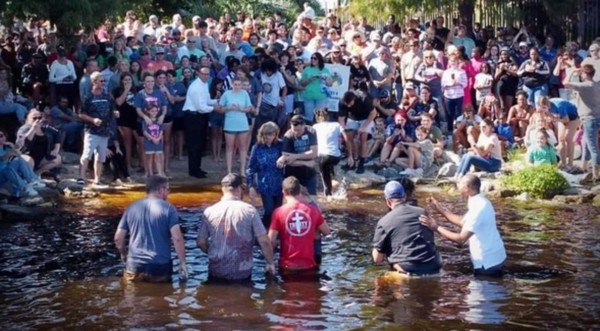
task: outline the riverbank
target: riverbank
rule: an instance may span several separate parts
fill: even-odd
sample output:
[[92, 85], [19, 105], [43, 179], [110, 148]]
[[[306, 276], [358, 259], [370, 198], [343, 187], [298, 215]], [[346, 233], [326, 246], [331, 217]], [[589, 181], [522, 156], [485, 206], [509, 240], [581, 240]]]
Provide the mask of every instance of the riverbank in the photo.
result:
[[[70, 212], [82, 214], [111, 214], [120, 213], [131, 202], [144, 196], [144, 180], [143, 173], [135, 172], [131, 175], [135, 183], [117, 184], [112, 183], [107, 189], [94, 189], [91, 185], [81, 186], [76, 183], [78, 171], [78, 155], [70, 153], [63, 153], [63, 161], [62, 182], [46, 181], [47, 187], [38, 190], [40, 196], [32, 198], [25, 198], [15, 202], [0, 201], [0, 220], [32, 220], [42, 218], [46, 215], [59, 214], [63, 212]], [[172, 192], [169, 198], [177, 205], [183, 207], [191, 207], [216, 201], [220, 196], [220, 181], [226, 173], [225, 161], [216, 162], [210, 157], [204, 157], [202, 166], [208, 173], [206, 178], [198, 179], [187, 175], [187, 159], [180, 160], [171, 159], [170, 183]], [[370, 165], [363, 174], [357, 174], [353, 171], [343, 171], [339, 165], [336, 169], [336, 180], [333, 187], [342, 186], [346, 189], [358, 191], [366, 195], [378, 194], [383, 184], [392, 179], [398, 178], [402, 169], [394, 168], [381, 168]], [[420, 177], [411, 178], [417, 185], [417, 191], [433, 193], [455, 193], [455, 186], [448, 178], [454, 176], [460, 157], [446, 150], [445, 157]], [[564, 204], [592, 204], [600, 208], [600, 185], [588, 185], [583, 182], [584, 175], [573, 175], [561, 172], [570, 184], [570, 188], [558, 193], [550, 200], [539, 200], [543, 203]], [[509, 174], [514, 173], [525, 168], [522, 159], [518, 157], [504, 164], [500, 172], [494, 173], [476, 173], [482, 180], [482, 190], [492, 197], [504, 199], [511, 198], [523, 201], [535, 200], [528, 194], [519, 194], [502, 186], [501, 179]], [[237, 162], [233, 168], [240, 167]], [[107, 173], [104, 178], [110, 178]]]

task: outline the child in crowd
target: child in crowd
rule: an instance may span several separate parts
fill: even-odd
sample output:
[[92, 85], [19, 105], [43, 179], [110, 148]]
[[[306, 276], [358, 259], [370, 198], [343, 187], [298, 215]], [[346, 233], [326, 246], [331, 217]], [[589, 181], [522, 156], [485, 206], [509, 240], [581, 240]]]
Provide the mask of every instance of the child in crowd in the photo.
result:
[[146, 168], [145, 176], [150, 178], [154, 173], [153, 168], [153, 164], [156, 166], [156, 171], [159, 175], [164, 176], [163, 166], [164, 162], [163, 149], [163, 137], [164, 125], [158, 123], [158, 107], [155, 105], [149, 105], [146, 111], [147, 114], [153, 123], [149, 125], [144, 121], [142, 124], [142, 132], [143, 130], [146, 164], [145, 170]]
[[418, 126], [420, 124], [421, 118], [420, 114], [417, 114], [417, 112], [415, 109], [411, 108], [410, 103], [408, 100], [404, 99], [400, 107], [399, 112], [405, 113], [408, 118], [408, 125], [414, 128]]
[[[221, 153], [223, 138], [224, 114], [215, 111], [209, 112], [209, 123], [211, 134], [211, 143], [212, 147], [213, 159], [216, 162], [222, 162]], [[221, 96], [223, 92], [224, 86], [224, 80], [217, 78], [213, 78], [209, 90], [211, 99], [215, 99], [218, 100]]]
[[401, 112], [397, 112], [394, 116], [394, 123], [390, 124], [386, 129], [386, 139], [382, 148], [380, 159], [380, 165], [388, 167], [401, 155], [401, 153], [407, 154], [407, 149], [400, 143], [404, 141], [412, 142], [413, 141], [406, 129], [408, 121], [406, 115]]
[[549, 127], [549, 123], [547, 117], [543, 113], [537, 112], [531, 116], [530, 121], [530, 125], [528, 126], [524, 140], [524, 144], [527, 148], [535, 144], [537, 137], [537, 132], [542, 131], [546, 132], [548, 136], [548, 141], [551, 146], [556, 146], [558, 142], [555, 134], [553, 130]]
[[504, 156], [504, 152], [507, 148], [511, 148], [515, 146], [515, 142], [514, 135], [512, 127], [506, 120], [506, 115], [502, 112], [498, 113], [498, 118], [494, 122], [494, 131], [498, 137], [498, 138], [501, 143], [501, 147], [502, 153]]
[[368, 149], [367, 158], [370, 160], [376, 156], [384, 145], [386, 140], [386, 128], [385, 123], [386, 119], [382, 117], [375, 118], [375, 126], [374, 131], [372, 135], [372, 139], [368, 140]]
[[480, 73], [475, 76], [475, 80], [474, 87], [476, 91], [476, 105], [479, 106], [486, 96], [488, 96], [491, 92], [492, 85], [494, 80], [491, 74], [491, 67], [489, 63], [486, 62], [482, 64]]
[[547, 132], [539, 129], [536, 133], [536, 143], [528, 148], [527, 155], [527, 162], [530, 164], [537, 166], [537, 165], [548, 164], [554, 165], [558, 162], [555, 148], [549, 143], [549, 137]]
[[433, 164], [434, 156], [434, 146], [432, 141], [428, 137], [428, 130], [422, 126], [418, 126], [416, 132], [417, 142], [413, 143], [407, 142], [400, 142], [408, 148], [408, 160], [400, 158], [396, 160], [396, 163], [407, 168], [402, 174], [405, 175], [414, 175], [421, 176], [425, 170], [426, 170]]
[[124, 147], [123, 143], [123, 139], [119, 131], [115, 128], [111, 131], [112, 136], [109, 140], [108, 145], [107, 156], [105, 164], [109, 167], [111, 171], [113, 176], [113, 180], [116, 185], [122, 185], [124, 181], [129, 183], [133, 182], [128, 171], [125, 158], [123, 153]]

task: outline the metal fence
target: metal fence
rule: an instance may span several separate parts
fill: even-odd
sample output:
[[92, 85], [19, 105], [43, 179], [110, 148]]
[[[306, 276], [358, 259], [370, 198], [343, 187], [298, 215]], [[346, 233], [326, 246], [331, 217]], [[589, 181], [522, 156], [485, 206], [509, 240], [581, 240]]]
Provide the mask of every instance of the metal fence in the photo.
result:
[[[510, 0], [499, 3], [490, 4], [484, 0], [476, 0], [473, 22], [480, 22], [482, 26], [503, 27], [513, 27], [518, 29], [521, 24], [534, 27], [537, 34], [552, 34], [558, 43], [562, 44], [567, 41], [577, 41], [583, 45], [588, 45], [596, 37], [600, 35], [600, 0], [579, 0], [578, 5], [569, 7], [561, 15], [550, 16], [540, 0]], [[443, 16], [449, 26], [453, 20], [460, 17], [459, 8], [460, 0], [454, 0], [447, 6], [448, 0], [438, 0], [440, 4], [433, 12], [416, 12], [411, 16], [420, 17], [422, 24], [439, 16]], [[379, 20], [372, 22], [374, 26], [380, 27], [385, 24], [386, 15], [380, 15]]]

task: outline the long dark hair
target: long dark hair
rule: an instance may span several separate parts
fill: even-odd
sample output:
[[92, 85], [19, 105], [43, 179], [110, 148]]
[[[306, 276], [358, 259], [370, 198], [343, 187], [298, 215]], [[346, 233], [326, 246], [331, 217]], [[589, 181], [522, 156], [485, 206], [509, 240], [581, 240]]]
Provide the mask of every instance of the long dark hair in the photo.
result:
[[323, 56], [319, 53], [317, 52], [311, 55], [311, 59], [313, 55], [314, 56], [316, 57], [318, 62], [318, 66], [319, 70], [323, 70], [324, 66], [325, 66], [325, 62]]
[[224, 84], [224, 80], [216, 77], [212, 79], [209, 90], [211, 97], [212, 98], [216, 98], [216, 96], [217, 92], [221, 92], [217, 90], [217, 85], [220, 84]]
[[135, 94], [137, 91], [137, 87], [136, 85], [132, 74], [128, 72], [125, 72], [120, 74], [121, 76], [119, 80], [119, 86], [122, 91], [124, 89], [124, 85], [123, 82], [124, 78], [129, 77], [132, 79], [132, 87], [130, 91], [131, 93]]

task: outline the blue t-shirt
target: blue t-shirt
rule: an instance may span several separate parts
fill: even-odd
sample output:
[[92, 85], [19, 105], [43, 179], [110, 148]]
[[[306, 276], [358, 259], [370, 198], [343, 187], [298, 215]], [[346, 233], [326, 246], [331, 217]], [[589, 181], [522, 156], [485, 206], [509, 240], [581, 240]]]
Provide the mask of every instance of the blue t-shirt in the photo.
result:
[[[163, 93], [157, 85], [155, 85], [155, 91], [157, 91], [162, 94], [166, 102], [167, 110], [166, 116], [172, 116], [172, 105], [169, 101], [166, 95], [166, 93]], [[174, 92], [171, 85], [165, 85], [168, 91], [171, 95], [174, 95]]]
[[497, 135], [505, 137], [510, 144], [514, 144], [514, 134], [512, 128], [509, 124], [506, 124], [502, 125], [496, 125], [494, 128]]
[[169, 275], [172, 271], [171, 262], [171, 236], [170, 231], [172, 227], [179, 224], [178, 215], [176, 208], [166, 201], [156, 198], [152, 198], [148, 197], [140, 200], [129, 206], [123, 215], [119, 223], [118, 228], [129, 232], [130, 238], [127, 259], [127, 270], [134, 272], [147, 272], [151, 274], [163, 274], [164, 268], [169, 268]]
[[0, 171], [4, 170], [8, 165], [8, 160], [6, 160], [6, 161], [2, 159], [3, 156], [13, 150], [12, 149], [10, 146], [6, 145], [1, 148], [0, 149]]
[[[175, 84], [171, 85], [167, 85], [172, 93], [172, 95], [180, 97], [185, 97], [187, 93], [187, 89], [184, 84], [180, 82], [176, 82]], [[174, 118], [183, 118], [184, 116], [183, 108], [185, 101], [186, 100], [182, 101], [176, 102], [171, 106], [172, 111], [171, 116]]]
[[[163, 93], [159, 90], [155, 90], [151, 93], [146, 93], [145, 90], [140, 90], [136, 95], [134, 99], [134, 106], [140, 109], [145, 112], [149, 104], [157, 105], [159, 109], [158, 117], [163, 116], [162, 111], [163, 107], [168, 107], [168, 102], [165, 97]], [[139, 118], [137, 119], [140, 121], [143, 119]]]
[[58, 106], [55, 106], [51, 108], [51, 114], [50, 114], [53, 120], [53, 126], [56, 128], [60, 128], [63, 124], [70, 123], [70, 121], [68, 120], [62, 119], [61, 116], [63, 113], [69, 116], [74, 116], [73, 111], [72, 109], [61, 110]]
[[550, 112], [554, 114], [558, 114], [561, 118], [568, 117], [570, 121], [578, 118], [577, 107], [573, 104], [565, 99], [557, 98], [550, 99], [551, 105]]
[[253, 105], [247, 92], [242, 90], [237, 93], [231, 90], [225, 92], [221, 97], [219, 101], [220, 106], [229, 107], [236, 105], [240, 106], [240, 111], [228, 110], [225, 112], [224, 123], [224, 131], [237, 132], [247, 131], [249, 127], [248, 124], [248, 119], [246, 115], [242, 110]]
[[97, 126], [89, 122], [85, 122], [84, 127], [87, 133], [103, 137], [110, 137], [111, 133], [110, 127], [113, 120], [113, 112], [116, 108], [116, 105], [113, 100], [107, 93], [103, 92], [99, 95], [93, 94], [94, 93], [89, 94], [86, 100], [85, 100], [81, 109], [81, 113], [89, 116], [93, 118], [97, 118], [102, 121], [101, 125]]

